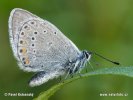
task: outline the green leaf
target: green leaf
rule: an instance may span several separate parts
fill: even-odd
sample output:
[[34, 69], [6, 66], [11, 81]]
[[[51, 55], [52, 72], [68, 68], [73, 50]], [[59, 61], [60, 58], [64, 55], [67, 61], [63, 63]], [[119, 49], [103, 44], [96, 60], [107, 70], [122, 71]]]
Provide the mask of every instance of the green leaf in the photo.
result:
[[77, 76], [73, 78], [71, 78], [67, 80], [66, 80], [63, 82], [57, 84], [53, 86], [48, 90], [41, 93], [40, 93], [38, 97], [33, 100], [49, 100], [47, 99], [57, 91], [67, 84], [79, 79], [86, 78], [90, 76], [99, 75], [106, 75], [110, 74], [115, 75], [121, 75], [131, 77], [133, 77], [133, 67], [114, 67], [112, 68], [104, 68], [100, 69], [90, 72], [86, 73], [81, 76]]

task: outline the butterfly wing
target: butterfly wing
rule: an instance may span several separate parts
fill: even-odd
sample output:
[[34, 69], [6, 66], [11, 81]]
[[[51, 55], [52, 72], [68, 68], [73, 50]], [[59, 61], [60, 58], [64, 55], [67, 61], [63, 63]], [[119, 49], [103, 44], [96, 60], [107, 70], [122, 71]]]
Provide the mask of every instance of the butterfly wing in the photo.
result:
[[9, 24], [10, 38], [11, 44], [14, 54], [14, 55], [19, 62], [20, 66], [20, 68], [26, 71], [35, 71], [33, 72], [40, 71], [52, 71], [59, 69], [63, 69], [67, 61], [72, 61], [70, 60], [76, 59], [80, 52], [76, 46], [57, 28], [54, 25], [47, 21], [42, 19], [31, 13], [25, 10], [16, 8], [11, 13], [9, 20]]

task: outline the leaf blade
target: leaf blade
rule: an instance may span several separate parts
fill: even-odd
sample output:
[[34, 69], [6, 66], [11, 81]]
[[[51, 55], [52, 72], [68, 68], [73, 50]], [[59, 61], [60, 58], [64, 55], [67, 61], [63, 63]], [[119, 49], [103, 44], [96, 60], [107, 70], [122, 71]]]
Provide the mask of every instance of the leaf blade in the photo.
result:
[[109, 68], [104, 68], [100, 69], [87, 73], [83, 74], [82, 77], [78, 76], [75, 77], [64, 81], [65, 82], [59, 83], [53, 86], [48, 90], [43, 92], [36, 98], [33, 100], [48, 100], [48, 98], [61, 88], [67, 84], [73, 82], [75, 80], [76, 80], [89, 77], [89, 76], [100, 75], [110, 75], [108, 74], [115, 75], [120, 75], [129, 77], [133, 77], [133, 67], [113, 67]]

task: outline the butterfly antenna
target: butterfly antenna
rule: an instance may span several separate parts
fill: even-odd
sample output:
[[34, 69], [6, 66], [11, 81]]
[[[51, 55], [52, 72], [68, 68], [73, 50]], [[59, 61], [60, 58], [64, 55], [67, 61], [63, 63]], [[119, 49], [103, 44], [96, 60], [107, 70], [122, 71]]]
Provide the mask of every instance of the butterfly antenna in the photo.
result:
[[91, 54], [94, 54], [110, 62], [117, 65], [121, 65], [119, 64], [121, 63], [113, 61], [100, 55], [95, 52], [91, 52]]

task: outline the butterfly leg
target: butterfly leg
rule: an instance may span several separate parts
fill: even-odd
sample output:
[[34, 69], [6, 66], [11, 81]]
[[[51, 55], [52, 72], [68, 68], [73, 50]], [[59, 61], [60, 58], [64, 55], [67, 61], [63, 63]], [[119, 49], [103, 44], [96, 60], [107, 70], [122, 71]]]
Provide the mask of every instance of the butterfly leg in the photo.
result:
[[68, 71], [64, 79], [68, 79], [67, 78], [70, 73], [70, 69], [68, 69]]
[[89, 64], [93, 71], [94, 71], [94, 69], [91, 63], [89, 61]]

